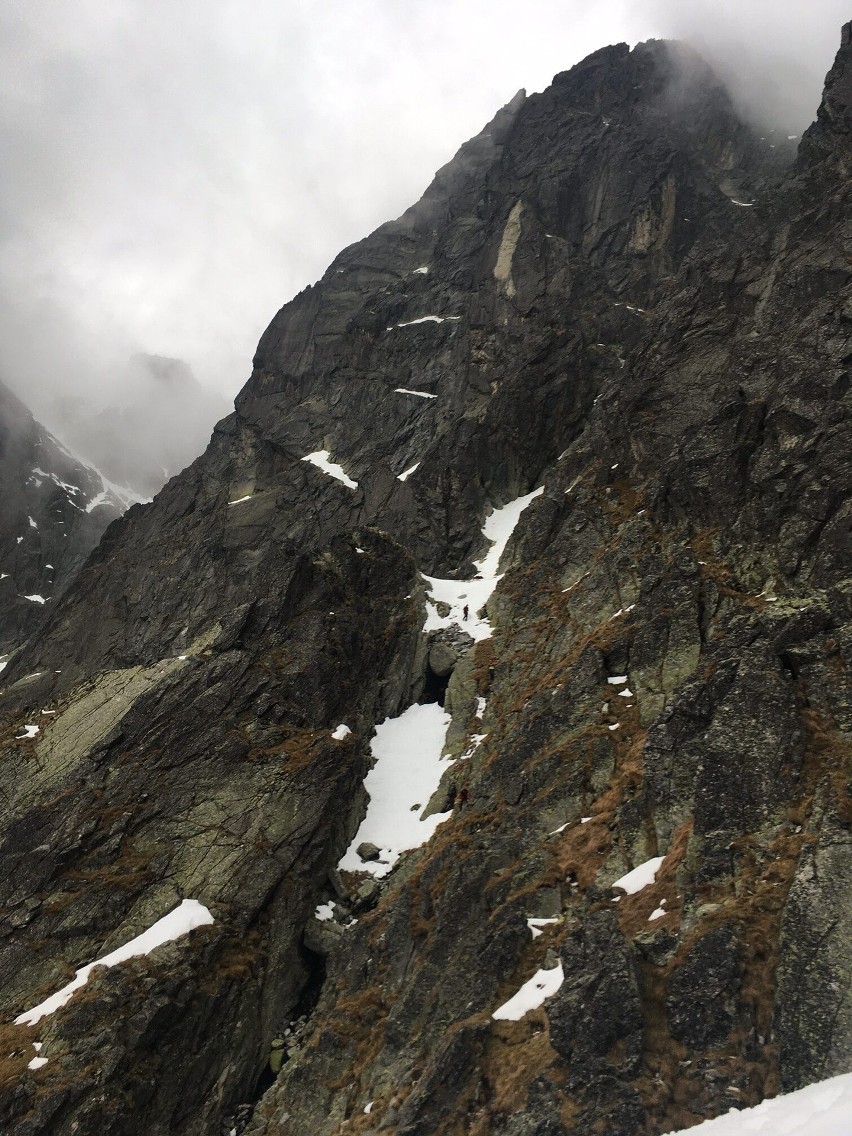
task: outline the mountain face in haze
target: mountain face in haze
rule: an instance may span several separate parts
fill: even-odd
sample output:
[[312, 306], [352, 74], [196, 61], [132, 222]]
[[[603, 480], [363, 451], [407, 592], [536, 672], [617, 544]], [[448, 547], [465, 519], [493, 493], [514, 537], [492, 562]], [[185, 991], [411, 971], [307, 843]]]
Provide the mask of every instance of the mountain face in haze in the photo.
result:
[[0, 841], [0, 984], [5, 996], [0, 1127], [16, 1136], [249, 1132], [255, 1136], [659, 1134], [847, 1070], [852, 1056], [852, 815], [849, 363], [852, 25], [847, 25], [817, 120], [796, 151], [751, 133], [710, 71], [687, 48], [655, 42], [600, 50], [535, 96], [516, 98], [436, 176], [420, 203], [335, 259], [322, 280], [279, 311], [259, 344], [251, 378], [203, 454], [156, 497], [110, 526], [83, 569], [9, 667], [1, 705], [7, 794]]
[[0, 483], [3, 489], [0, 499], [0, 656], [5, 656], [28, 637], [44, 615], [47, 607], [68, 585], [108, 524], [122, 513], [132, 498], [123, 490], [108, 483], [96, 469], [74, 456], [35, 419], [26, 407], [4, 385], [0, 384]]
[[149, 355], [136, 355], [131, 360], [120, 385], [121, 403], [96, 409], [66, 397], [54, 408], [61, 434], [74, 449], [86, 455], [115, 483], [131, 486], [142, 497], [152, 497], [169, 478], [189, 464], [205, 448], [212, 425], [229, 410], [224, 401], [209, 393], [199, 384], [187, 364], [178, 359]]

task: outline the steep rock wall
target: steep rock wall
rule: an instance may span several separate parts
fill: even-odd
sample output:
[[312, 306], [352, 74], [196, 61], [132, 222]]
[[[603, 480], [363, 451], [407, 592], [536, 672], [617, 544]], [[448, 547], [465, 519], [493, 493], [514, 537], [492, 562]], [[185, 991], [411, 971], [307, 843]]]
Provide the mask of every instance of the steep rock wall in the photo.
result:
[[[254, 374], [202, 459], [110, 529], [73, 587], [13, 666], [3, 705], [10, 790], [3, 830], [2, 967], [9, 1019], [75, 968], [145, 927], [186, 894], [208, 905], [216, 922], [151, 958], [103, 973], [43, 1028], [47, 1066], [28, 1073], [30, 1032], [11, 1026], [0, 1114], [14, 1133], [137, 1132], [198, 1134], [244, 1125], [276, 1032], [306, 1018], [282, 1071], [247, 1123], [256, 1135], [658, 1133], [848, 1067], [851, 1047], [848, 1000], [849, 667], [852, 633], [848, 568], [849, 436], [849, 186], [843, 159], [848, 28], [819, 120], [793, 165], [736, 119], [723, 88], [689, 51], [656, 43], [601, 50], [537, 96], [516, 98], [439, 174], [419, 205], [339, 256], [322, 279], [278, 313], [259, 344]], [[495, 633], [474, 646], [463, 626], [440, 642], [449, 653], [452, 773], [471, 798], [378, 887], [333, 871], [361, 816], [371, 728], [417, 699], [428, 682], [422, 573], [473, 576], [486, 512], [539, 485], [544, 491], [523, 513], [489, 609]], [[560, 966], [565, 980], [545, 1005], [513, 1023], [491, 1016], [531, 976]], [[632, 895], [611, 890], [628, 869], [661, 857], [654, 881]], [[322, 450], [357, 484], [343, 484], [303, 459]], [[333, 898], [340, 920], [325, 929], [310, 912]], [[21, 726], [48, 710], [39, 735], [21, 738]]]

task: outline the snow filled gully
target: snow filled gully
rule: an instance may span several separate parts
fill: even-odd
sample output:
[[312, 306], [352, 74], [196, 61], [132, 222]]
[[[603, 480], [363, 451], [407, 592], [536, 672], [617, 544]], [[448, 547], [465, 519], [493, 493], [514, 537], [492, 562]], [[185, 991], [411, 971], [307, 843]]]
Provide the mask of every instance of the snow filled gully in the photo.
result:
[[[381, 879], [390, 872], [403, 852], [424, 845], [450, 813], [437, 813], [423, 819], [422, 813], [439, 784], [444, 771], [454, 762], [442, 754], [451, 717], [436, 703], [414, 704], [397, 717], [387, 719], [376, 727], [370, 750], [376, 762], [363, 782], [370, 798], [367, 812], [352, 842], [338, 865], [342, 871], [367, 872]], [[365, 861], [356, 850], [365, 843], [378, 849], [376, 858]]]
[[[442, 706], [447, 680], [428, 674], [423, 703], [412, 705], [396, 718], [388, 718], [376, 727], [371, 749], [375, 764], [363, 782], [369, 798], [368, 810], [354, 838], [337, 867], [344, 871], [366, 872], [379, 880], [391, 871], [403, 852], [424, 845], [450, 813], [441, 811], [424, 818], [422, 814], [454, 759], [444, 756], [446, 736], [451, 719]], [[544, 491], [542, 487], [491, 512], [481, 532], [492, 545], [485, 557], [475, 563], [476, 577], [465, 582], [424, 576], [431, 598], [427, 600], [427, 616], [423, 630], [427, 633], [455, 626], [467, 631], [476, 642], [489, 638], [493, 628], [481, 612], [502, 577], [498, 570], [501, 558], [525, 508]], [[443, 616], [438, 613], [438, 603], [448, 604], [449, 613]]]
[[[493, 510], [485, 522], [481, 533], [493, 545], [484, 558], [475, 562], [476, 576], [470, 580], [455, 580], [423, 576], [431, 596], [427, 601], [427, 618], [423, 631], [427, 633], [455, 626], [467, 632], [476, 643], [490, 638], [493, 630], [488, 620], [481, 613], [502, 577], [498, 571], [501, 558], [524, 510], [533, 500], [545, 491], [541, 486], [531, 493], [521, 497], [500, 508]], [[439, 615], [437, 606], [440, 602], [451, 609], [446, 616]]]

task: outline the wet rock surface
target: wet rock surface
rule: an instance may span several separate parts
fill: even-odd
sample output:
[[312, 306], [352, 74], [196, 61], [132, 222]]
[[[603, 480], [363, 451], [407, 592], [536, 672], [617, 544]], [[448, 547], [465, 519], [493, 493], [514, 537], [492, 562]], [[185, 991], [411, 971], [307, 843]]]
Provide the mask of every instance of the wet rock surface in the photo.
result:
[[[849, 873], [852, 588], [849, 577], [849, 263], [840, 251], [850, 234], [844, 95], [850, 48], [848, 28], [815, 131], [796, 159], [739, 123], [721, 85], [688, 51], [657, 43], [599, 51], [537, 96], [515, 99], [441, 171], [419, 204], [337, 258], [323, 278], [278, 313], [258, 346], [254, 374], [200, 460], [109, 529], [74, 584], [10, 667], [2, 705], [6, 804], [0, 844], [0, 970], [8, 1020], [189, 896], [208, 906], [216, 922], [144, 958], [104, 972], [40, 1027], [7, 1026], [10, 1059], [0, 1066], [0, 1126], [16, 1135], [126, 1133], [218, 1134], [225, 1123], [256, 1136], [462, 1136], [637, 1136], [685, 1126], [849, 1066]], [[372, 727], [439, 688], [449, 713], [455, 806], [430, 840], [381, 880], [335, 871], [363, 816]], [[488, 611], [494, 634], [476, 643], [464, 631], [423, 634], [426, 575], [471, 579], [487, 512], [541, 485], [509, 543]], [[514, 1021], [492, 1017], [525, 983], [560, 965], [565, 978], [554, 996]], [[301, 1022], [278, 1075], [268, 1069], [271, 1041]], [[660, 860], [638, 891], [611, 886], [633, 867]], [[301, 459], [326, 450], [355, 487]], [[28, 1071], [32, 1040], [43, 1040], [47, 1066]], [[31, 739], [20, 728], [45, 710], [50, 721]]]

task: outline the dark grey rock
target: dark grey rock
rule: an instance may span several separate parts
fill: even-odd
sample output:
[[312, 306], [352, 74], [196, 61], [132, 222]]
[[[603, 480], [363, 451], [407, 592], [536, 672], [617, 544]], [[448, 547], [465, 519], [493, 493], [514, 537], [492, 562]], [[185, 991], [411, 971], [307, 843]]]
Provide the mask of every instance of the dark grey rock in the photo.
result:
[[[142, 1114], [151, 1136], [205, 1136], [257, 1093], [272, 1038], [293, 1018], [308, 1018], [275, 1083], [258, 1100], [246, 1132], [338, 1136], [372, 1100], [375, 1132], [641, 1133], [671, 1129], [673, 1101], [688, 1100], [691, 1119], [726, 1111], [733, 1087], [750, 1095], [839, 1068], [848, 1049], [849, 930], [841, 854], [847, 850], [850, 702], [845, 679], [852, 656], [848, 348], [850, 187], [846, 124], [847, 33], [819, 120], [798, 157], [742, 124], [721, 84], [690, 50], [657, 43], [601, 50], [536, 95], [516, 98], [439, 173], [420, 204], [339, 255], [321, 281], [281, 309], [262, 338], [251, 378], [204, 454], [145, 507], [117, 520], [5, 673], [0, 728], [5, 777], [0, 846], [0, 980], [7, 1018], [190, 895], [208, 904], [217, 922], [150, 957], [100, 975], [44, 1028], [51, 1059], [44, 1071], [16, 1070], [0, 1100], [0, 1127], [18, 1136], [135, 1134]], [[446, 678], [456, 782], [467, 794], [425, 847], [407, 852], [384, 881], [361, 884], [345, 933], [314, 926], [316, 903], [347, 891], [335, 868], [360, 826], [372, 727], [411, 704], [431, 677], [429, 653]], [[474, 647], [463, 633], [424, 637], [424, 574], [467, 579], [486, 548], [481, 529], [488, 511], [540, 486], [544, 491], [522, 515], [487, 610], [495, 633]], [[513, 1024], [491, 1014], [540, 967], [561, 960], [566, 981], [544, 1008]], [[666, 858], [654, 886], [614, 903], [609, 883], [629, 865], [659, 854]], [[301, 459], [325, 447], [359, 485], [349, 488]], [[543, 906], [561, 919], [534, 942], [526, 921]], [[778, 1036], [780, 1059], [770, 1041], [776, 976]], [[343, 744], [331, 736], [341, 721], [353, 731]], [[9, 1052], [30, 1042], [12, 1028]], [[629, 695], [606, 680], [626, 674]], [[665, 898], [662, 927], [648, 918]]]
[[737, 1000], [740, 984], [740, 935], [736, 927], [725, 924], [710, 931], [699, 939], [670, 977], [667, 1007], [670, 1031], [673, 1037], [693, 1050], [721, 1046], [737, 1020]]
[[847, 970], [852, 942], [852, 864], [850, 853], [852, 838], [848, 821], [841, 824], [836, 812], [829, 806], [816, 844], [804, 843], [782, 922], [775, 1015], [783, 1084], [786, 1091], [845, 1072], [852, 1047], [852, 997]]
[[560, 990], [546, 1005], [552, 1046], [576, 1068], [590, 1065], [597, 1068], [611, 1065], [620, 1072], [634, 1072], [641, 1055], [644, 1026], [641, 1001], [632, 953], [619, 931], [615, 912], [603, 909], [589, 914], [580, 926], [567, 937], [561, 951], [561, 961], [565, 978]]

